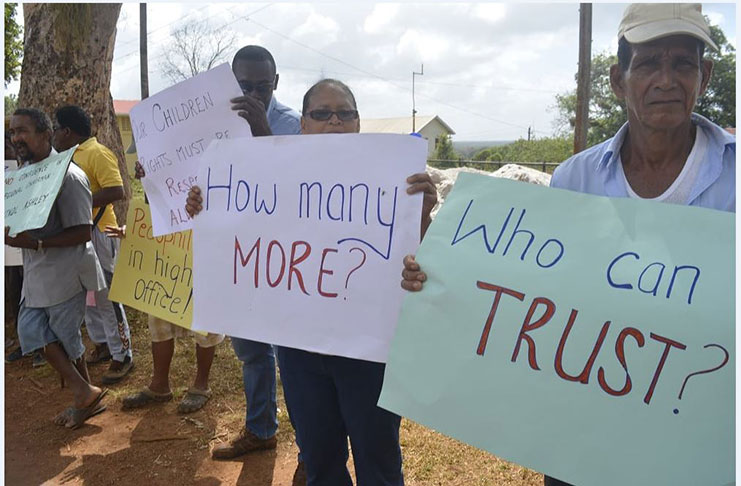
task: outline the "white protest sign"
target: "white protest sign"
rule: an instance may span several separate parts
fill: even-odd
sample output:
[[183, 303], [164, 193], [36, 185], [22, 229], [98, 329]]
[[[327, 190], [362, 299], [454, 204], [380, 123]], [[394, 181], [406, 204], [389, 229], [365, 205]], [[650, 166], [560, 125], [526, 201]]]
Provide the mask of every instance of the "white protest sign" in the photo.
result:
[[252, 137], [248, 123], [233, 112], [229, 100], [243, 94], [228, 64], [224, 63], [206, 72], [168, 88], [140, 102], [130, 110], [131, 123], [140, 162], [147, 174], [141, 180], [150, 204], [154, 236], [190, 229], [192, 224], [184, 206], [189, 188], [196, 183], [198, 168], [202, 155], [212, 140], [226, 138]]
[[[17, 266], [22, 265], [22, 252], [20, 248], [15, 248], [5, 245], [5, 253], [4, 251], [5, 259], [5, 266]], [[5, 160], [4, 173], [6, 178], [11, 175], [10, 171], [14, 171], [18, 168], [18, 164], [16, 160]]]
[[70, 162], [77, 147], [76, 145], [66, 151], [57, 154], [53, 154], [41, 161], [27, 165], [17, 170], [8, 172], [5, 176], [5, 203], [4, 210], [5, 220], [4, 225], [10, 228], [8, 233], [12, 236], [24, 231], [43, 227], [47, 221], [52, 207], [61, 187]]
[[215, 142], [206, 153], [199, 177], [205, 208], [194, 220], [194, 328], [322, 353], [385, 362], [404, 294], [399, 284], [403, 256], [415, 251], [419, 243], [422, 194], [406, 195], [406, 177], [425, 170], [426, 141], [406, 135], [366, 134], [330, 134], [322, 135], [280, 136]]

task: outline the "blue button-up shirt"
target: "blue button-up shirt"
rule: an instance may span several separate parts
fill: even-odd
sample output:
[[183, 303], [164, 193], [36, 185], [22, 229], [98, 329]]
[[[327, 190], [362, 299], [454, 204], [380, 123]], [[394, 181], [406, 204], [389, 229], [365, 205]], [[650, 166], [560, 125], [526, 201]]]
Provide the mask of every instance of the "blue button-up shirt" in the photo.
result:
[[[626, 185], [618, 167], [620, 150], [628, 130], [628, 123], [625, 123], [613, 138], [577, 154], [568, 159], [555, 169], [550, 186], [591, 194], [612, 197], [628, 197]], [[697, 206], [735, 212], [735, 136], [700, 115], [692, 114], [692, 122], [697, 125], [703, 127], [708, 138], [708, 146], [695, 182], [686, 205]]]
[[268, 123], [273, 135], [287, 135], [300, 134], [301, 130], [300, 121], [300, 113], [281, 103], [273, 96], [267, 110], [267, 115]]

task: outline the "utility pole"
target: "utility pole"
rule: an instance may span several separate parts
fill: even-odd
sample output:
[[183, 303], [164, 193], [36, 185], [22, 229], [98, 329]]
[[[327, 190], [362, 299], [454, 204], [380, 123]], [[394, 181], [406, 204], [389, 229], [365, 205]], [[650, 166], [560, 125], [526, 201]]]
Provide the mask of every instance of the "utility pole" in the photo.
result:
[[532, 131], [532, 127], [530, 126], [528, 127], [528, 131], [527, 140], [530, 141], [531, 141]]
[[420, 76], [424, 74], [423, 69], [423, 64], [421, 64], [421, 70], [419, 73], [414, 71], [412, 72], [413, 77], [412, 94], [413, 101], [412, 120], [412, 133], [416, 132], [416, 116], [415, 91], [415, 76], [420, 74]]
[[140, 3], [140, 67], [141, 89], [141, 99], [143, 100], [149, 96], [148, 81], [148, 63], [147, 40], [147, 18], [146, 3]]
[[576, 114], [574, 138], [574, 153], [578, 153], [586, 148], [588, 125], [590, 89], [591, 53], [592, 7], [591, 3], [580, 3], [579, 55], [579, 61], [577, 79], [577, 95]]

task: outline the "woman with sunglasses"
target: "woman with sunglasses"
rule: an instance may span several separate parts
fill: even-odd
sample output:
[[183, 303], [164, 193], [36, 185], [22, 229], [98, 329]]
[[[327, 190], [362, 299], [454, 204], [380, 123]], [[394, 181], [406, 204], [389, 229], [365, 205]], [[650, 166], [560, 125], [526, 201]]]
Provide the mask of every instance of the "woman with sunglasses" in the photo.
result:
[[[400, 417], [377, 406], [383, 380], [385, 364], [343, 357], [326, 355], [285, 347], [276, 347], [285, 398], [296, 432], [306, 470], [308, 486], [340, 486], [353, 485], [347, 468], [348, 452], [347, 441], [349, 436], [358, 486], [400, 486], [404, 484], [399, 436]], [[304, 96], [301, 123], [302, 134], [340, 133], [359, 133], [360, 120], [354, 95], [344, 83], [333, 79], [324, 79], [312, 86]], [[428, 174], [420, 173], [408, 177], [407, 194], [424, 193], [421, 227], [423, 235], [430, 222], [430, 212], [438, 200], [436, 190]], [[200, 212], [202, 201], [200, 190], [194, 187], [189, 194], [186, 208], [192, 216]]]

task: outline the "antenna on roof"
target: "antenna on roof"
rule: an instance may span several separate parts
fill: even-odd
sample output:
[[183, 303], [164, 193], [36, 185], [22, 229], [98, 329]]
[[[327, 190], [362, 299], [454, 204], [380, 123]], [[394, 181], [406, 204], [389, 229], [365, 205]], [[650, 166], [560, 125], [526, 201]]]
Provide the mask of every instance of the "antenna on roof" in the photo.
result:
[[421, 71], [417, 72], [413, 71], [412, 76], [413, 74], [412, 93], [413, 106], [412, 113], [412, 133], [416, 132], [416, 116], [417, 110], [416, 112], [415, 97], [415, 76], [420, 74], [420, 76], [424, 74], [423, 70], [424, 66], [421, 63]]

